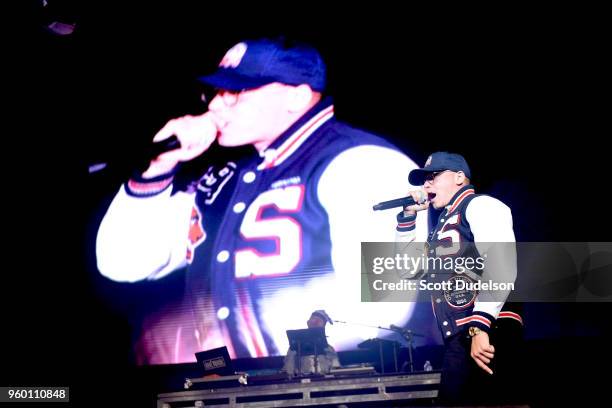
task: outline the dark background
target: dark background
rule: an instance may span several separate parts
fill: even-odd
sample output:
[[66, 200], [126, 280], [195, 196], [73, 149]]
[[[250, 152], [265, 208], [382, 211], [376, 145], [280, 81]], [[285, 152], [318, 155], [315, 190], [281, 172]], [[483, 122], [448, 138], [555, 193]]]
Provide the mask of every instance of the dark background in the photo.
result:
[[[102, 301], [92, 269], [92, 239], [96, 221], [135, 157], [169, 118], [203, 111], [197, 76], [213, 69], [227, 48], [241, 39], [282, 35], [310, 42], [322, 51], [329, 68], [329, 91], [334, 95], [337, 117], [387, 137], [421, 165], [432, 150], [460, 151], [471, 165], [475, 186], [508, 202], [514, 212], [516, 237], [522, 241], [608, 241], [607, 152], [602, 140], [610, 133], [603, 116], [608, 94], [605, 88], [605, 30], [597, 11], [568, 8], [483, 9], [475, 10], [443, 8], [425, 10], [380, 4], [335, 11], [325, 4], [301, 3], [290, 11], [288, 3], [264, 7], [181, 3], [73, 2], [49, 1], [49, 7], [29, 1], [26, 16], [8, 38], [15, 48], [20, 74], [7, 79], [19, 88], [15, 103], [20, 132], [6, 134], [3, 166], [7, 206], [4, 231], [7, 242], [3, 311], [5, 350], [1, 385], [69, 385], [76, 405], [95, 397], [114, 400], [109, 389], [130, 391], [135, 402], [154, 395], [160, 368], [143, 369], [131, 367], [129, 322]], [[559, 397], [581, 386], [592, 395], [602, 395], [596, 384], [599, 370], [607, 366], [610, 304], [545, 305], [530, 308], [530, 364], [525, 371], [537, 398]], [[43, 27], [52, 19], [75, 20], [77, 29], [71, 36], [55, 36]], [[106, 171], [89, 176], [87, 166], [101, 161], [110, 163]], [[555, 386], [544, 386], [544, 376]]]

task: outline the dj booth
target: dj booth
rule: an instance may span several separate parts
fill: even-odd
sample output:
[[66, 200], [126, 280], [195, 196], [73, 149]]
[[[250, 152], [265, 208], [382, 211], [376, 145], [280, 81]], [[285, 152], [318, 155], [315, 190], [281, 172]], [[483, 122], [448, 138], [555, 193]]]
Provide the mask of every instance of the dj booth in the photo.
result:
[[426, 404], [437, 397], [440, 380], [440, 372], [399, 373], [383, 375], [375, 373], [355, 374], [348, 372], [342, 372], [316, 377], [279, 380], [263, 380], [243, 374], [209, 379], [187, 379], [185, 385], [186, 391], [158, 394], [157, 408], [194, 407], [238, 407], [242, 408], [253, 407], [265, 408], [274, 407], [290, 407], [315, 406], [333, 404], [370, 403], [375, 406], [385, 406], [384, 401], [420, 403]]

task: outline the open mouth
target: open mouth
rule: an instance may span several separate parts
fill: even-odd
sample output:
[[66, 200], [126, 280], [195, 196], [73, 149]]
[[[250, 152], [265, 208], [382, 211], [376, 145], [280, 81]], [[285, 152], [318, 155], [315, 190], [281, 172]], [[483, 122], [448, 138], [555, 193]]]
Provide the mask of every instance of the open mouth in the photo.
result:
[[436, 196], [436, 193], [428, 193], [428, 198], [427, 196], [428, 201], [432, 201]]

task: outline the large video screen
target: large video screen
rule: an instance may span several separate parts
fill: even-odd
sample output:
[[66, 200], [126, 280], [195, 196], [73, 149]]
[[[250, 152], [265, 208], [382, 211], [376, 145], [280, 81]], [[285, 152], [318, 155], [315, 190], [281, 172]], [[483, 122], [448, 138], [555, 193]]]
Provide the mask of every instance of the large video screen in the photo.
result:
[[[186, 182], [177, 174], [173, 184], [157, 196], [136, 198], [128, 195], [129, 185], [115, 185], [109, 190], [107, 206], [102, 206], [92, 239], [96, 239], [96, 265], [95, 280], [104, 302], [127, 318], [132, 330], [132, 350], [137, 364], [162, 364], [192, 362], [199, 351], [226, 346], [232, 358], [285, 355], [289, 346], [286, 330], [305, 328], [312, 311], [324, 310], [331, 319], [326, 328], [329, 343], [338, 351], [358, 349], [360, 343], [375, 337], [404, 342], [397, 328], [409, 328], [420, 334], [417, 345], [435, 342], [435, 328], [429, 323], [415, 327], [414, 313], [417, 305], [412, 302], [372, 302], [362, 290], [361, 242], [372, 236], [394, 241], [397, 210], [374, 212], [370, 204], [359, 213], [365, 214], [358, 226], [348, 219], [350, 229], [333, 231], [325, 207], [313, 208], [316, 183], [294, 177], [263, 189], [247, 201], [226, 196], [251, 174], [238, 157], [227, 161], [227, 151], [216, 147], [212, 150], [220, 159], [205, 169], [200, 177], [195, 177], [196, 189], [207, 190], [207, 194], [195, 195], [192, 182]], [[347, 195], [353, 187], [337, 185], [337, 192]], [[400, 175], [403, 180], [396, 183], [399, 195], [407, 181]], [[214, 206], [215, 201], [235, 203], [230, 205]], [[139, 200], [145, 200], [148, 205], [139, 209]], [[372, 188], [372, 205], [378, 190]], [[325, 202], [328, 208], [340, 199]], [[430, 304], [418, 304], [420, 308], [431, 308]], [[197, 203], [198, 197], [210, 201]], [[343, 215], [351, 211], [334, 211]]]
[[[335, 96], [333, 110], [327, 107], [291, 128], [292, 137], [275, 147], [276, 152], [254, 151], [264, 123], [279, 127], [277, 117], [261, 110], [241, 111], [243, 104], [254, 100], [254, 95], [235, 91], [202, 97], [197, 77], [215, 72], [219, 64], [233, 64], [246, 54], [241, 31], [234, 33], [219, 18], [219, 36], [209, 36], [210, 29], [196, 21], [186, 24], [179, 18], [173, 31], [156, 24], [150, 31], [171, 38], [167, 41], [149, 40], [150, 49], [135, 54], [126, 27], [110, 40], [91, 43], [85, 33], [81, 46], [97, 58], [83, 67], [95, 78], [83, 91], [82, 100], [94, 102], [109, 117], [101, 121], [96, 110], [87, 109], [74, 133], [90, 144], [87, 160], [100, 157], [110, 165], [100, 171], [92, 167], [88, 183], [98, 208], [90, 233], [94, 285], [105, 305], [130, 326], [132, 358], [140, 365], [194, 362], [196, 352], [226, 345], [233, 358], [285, 355], [288, 347], [287, 330], [304, 328], [313, 310], [325, 310], [332, 320], [326, 327], [329, 342], [339, 351], [352, 350], [371, 337], [403, 341], [391, 325], [415, 331], [415, 347], [442, 342], [429, 302], [363, 302], [360, 242], [394, 242], [399, 209], [373, 212], [372, 204], [407, 196], [409, 165], [379, 172], [401, 156], [421, 168], [431, 152], [446, 150], [462, 153], [470, 163], [477, 194], [490, 194], [510, 206], [517, 241], [584, 240], [592, 235], [583, 222], [571, 222], [571, 230], [565, 226], [566, 208], [554, 204], [569, 185], [566, 177], [547, 177], [548, 169], [566, 169], [568, 158], [592, 156], [588, 141], [563, 145], [564, 154], [551, 154], [549, 144], [534, 144], [543, 134], [519, 108], [540, 113], [540, 99], [527, 98], [535, 81], [527, 70], [519, 74], [506, 64], [507, 48], [486, 45], [492, 54], [452, 46], [445, 37], [416, 40], [404, 32], [385, 34], [359, 28], [350, 31], [350, 41], [330, 25], [312, 37], [310, 22], [300, 37], [320, 48], [329, 68], [328, 88], [322, 97]], [[251, 132], [253, 141], [238, 139], [224, 151], [214, 146], [199, 158], [183, 162], [171, 185], [164, 176], [154, 180], [152, 193], [139, 198], [153, 203], [147, 210], [126, 190], [129, 174], [158, 131], [170, 119], [205, 113], [207, 103], [220, 105], [217, 127], [239, 138]], [[336, 105], [342, 134], [371, 143], [370, 132], [395, 145], [397, 154], [376, 161], [382, 145], [340, 158], [346, 171], [329, 172], [328, 150], [334, 139], [322, 137], [317, 145], [307, 146], [310, 133], [325, 126]], [[119, 61], [113, 47], [123, 49], [129, 70], [107, 70], [106, 61]], [[271, 83], [259, 103], [275, 102], [283, 88]], [[179, 63], [160, 64], [160, 55], [192, 54]], [[583, 119], [574, 121], [560, 133], [582, 134]], [[246, 121], [231, 125], [229, 107], [241, 112]], [[399, 51], [408, 53], [410, 64], [397, 63]], [[259, 36], [264, 25], [253, 22], [255, 30], [246, 37]], [[139, 190], [142, 180], [131, 180], [131, 190]], [[556, 115], [569, 105], [556, 101], [563, 109], [547, 108]], [[429, 229], [439, 220], [430, 210]], [[305, 148], [311, 157], [295, 159]], [[261, 176], [267, 172], [280, 172], [269, 179]], [[122, 169], [113, 169], [113, 158], [120, 162]], [[569, 233], [583, 227], [583, 235]], [[500, 63], [484, 70], [498, 57]], [[581, 183], [586, 178], [572, 171]]]

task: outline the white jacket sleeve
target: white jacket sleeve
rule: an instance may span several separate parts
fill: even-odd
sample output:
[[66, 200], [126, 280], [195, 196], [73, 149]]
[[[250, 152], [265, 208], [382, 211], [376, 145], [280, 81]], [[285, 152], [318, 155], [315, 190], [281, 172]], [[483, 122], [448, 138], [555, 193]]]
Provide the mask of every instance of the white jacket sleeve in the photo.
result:
[[[469, 203], [466, 212], [466, 218], [470, 225], [474, 240], [481, 257], [486, 257], [485, 268], [481, 279], [485, 282], [489, 280], [500, 283], [512, 283], [516, 281], [517, 271], [516, 250], [511, 209], [499, 200], [493, 197], [483, 195], [475, 198]], [[509, 293], [510, 292], [494, 291], [481, 291], [476, 300], [473, 312], [484, 312], [496, 319]]]
[[[408, 191], [415, 188], [408, 183], [408, 173], [418, 166], [405, 155], [395, 150], [378, 146], [359, 146], [343, 152], [328, 165], [318, 184], [318, 195], [328, 215], [332, 245], [332, 260], [335, 272], [335, 290], [329, 297], [343, 300], [334, 302], [334, 306], [325, 309], [338, 319], [373, 325], [401, 324], [409, 318], [413, 307], [413, 303], [361, 303], [361, 242], [394, 242], [395, 232], [388, 226], [393, 225], [397, 211], [373, 211], [372, 206], [378, 202], [406, 196]], [[370, 337], [378, 334], [375, 330], [364, 334]]]
[[185, 264], [191, 211], [194, 204], [194, 194], [180, 193], [171, 196], [171, 187], [152, 197], [136, 197], [128, 195], [123, 185], [112, 202], [99, 227], [96, 243], [96, 254], [98, 268], [101, 274], [112, 280], [122, 282], [134, 282], [146, 279], [159, 279]]

